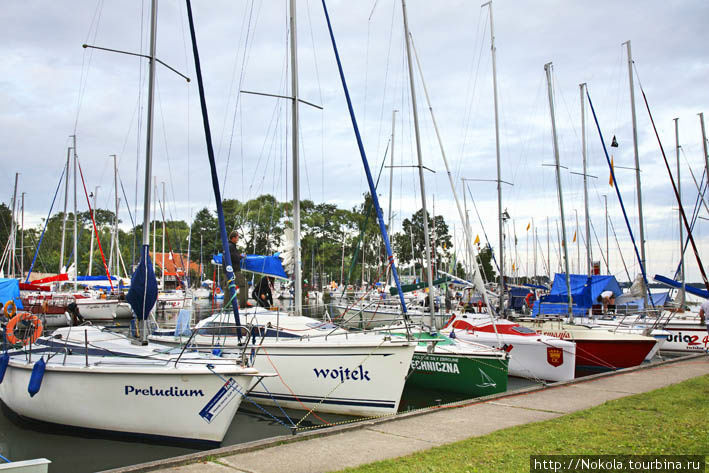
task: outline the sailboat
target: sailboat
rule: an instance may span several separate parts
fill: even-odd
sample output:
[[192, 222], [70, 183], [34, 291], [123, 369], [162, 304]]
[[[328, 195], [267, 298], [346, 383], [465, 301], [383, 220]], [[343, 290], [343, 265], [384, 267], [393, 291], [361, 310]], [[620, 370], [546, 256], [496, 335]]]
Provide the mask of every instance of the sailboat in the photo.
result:
[[[240, 312], [234, 300], [234, 313], [217, 313], [201, 321], [189, 334], [188, 346], [215, 347], [227, 352], [242, 349], [244, 336], [258, 337], [259, 342], [253, 353], [253, 366], [257, 369], [276, 372], [279, 377], [264, 379], [250, 391], [250, 397], [258, 399], [262, 404], [321, 412], [363, 416], [396, 414], [416, 343], [406, 339], [377, 334], [352, 334], [326, 323], [302, 315], [302, 280], [300, 272], [300, 217], [298, 149], [298, 93], [295, 1], [290, 1], [290, 39], [293, 121], [292, 130], [293, 176], [293, 227], [286, 230], [292, 245], [286, 253], [293, 262], [286, 267], [294, 267], [295, 313], [288, 314], [255, 307]], [[150, 339], [180, 344], [186, 341], [165, 332], [155, 332]], [[239, 323], [243, 316], [246, 326], [253, 326], [250, 332]], [[283, 268], [277, 268], [276, 276], [284, 278]], [[228, 248], [224, 245], [224, 255], [229, 255]], [[222, 230], [224, 243], [227, 234]], [[226, 265], [227, 271], [231, 271], [231, 265]], [[205, 129], [209, 125], [205, 116]]]
[[155, 41], [157, 0], [152, 0], [147, 144], [146, 149], [146, 186], [144, 208], [143, 244], [140, 263], [133, 276], [128, 298], [136, 318], [137, 341], [95, 326], [84, 326], [59, 329], [51, 336], [39, 336], [41, 332], [31, 325], [21, 341], [25, 347], [6, 351], [0, 358], [0, 400], [12, 411], [22, 418], [93, 432], [116, 434], [150, 440], [163, 440], [214, 444], [221, 442], [234, 417], [244, 395], [263, 375], [256, 369], [247, 365], [244, 358], [226, 359], [213, 355], [149, 344], [147, 340], [146, 320], [156, 301], [157, 284], [149, 254], [149, 209], [152, 154], [152, 123], [155, 70]]

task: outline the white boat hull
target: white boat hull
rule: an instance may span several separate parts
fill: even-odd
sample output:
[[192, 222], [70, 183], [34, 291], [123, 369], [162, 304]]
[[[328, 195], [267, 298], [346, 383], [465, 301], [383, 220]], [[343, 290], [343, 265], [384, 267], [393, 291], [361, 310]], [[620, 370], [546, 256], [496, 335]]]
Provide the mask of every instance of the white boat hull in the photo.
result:
[[76, 302], [80, 315], [86, 320], [97, 321], [95, 320], [108, 321], [118, 318], [123, 319], [132, 317], [132, 312], [129, 304], [125, 301], [94, 299], [77, 299]]
[[[167, 366], [153, 368], [137, 374], [134, 367], [108, 366], [81, 366], [77, 356], [70, 356], [74, 362], [64, 365], [48, 363], [38, 394], [31, 398], [28, 393], [28, 386], [34, 363], [12, 359], [0, 387], [0, 399], [19, 416], [48, 423], [93, 430], [132, 434], [142, 437], [172, 439], [201, 442], [221, 442], [242, 399], [241, 395], [234, 396], [219, 414], [208, 422], [198, 414], [224, 385], [224, 381], [203, 367], [200, 371], [188, 366], [184, 369]], [[240, 387], [241, 393], [247, 391], [258, 378], [236, 374], [232, 371], [231, 376]], [[221, 370], [227, 378], [230, 373]]]

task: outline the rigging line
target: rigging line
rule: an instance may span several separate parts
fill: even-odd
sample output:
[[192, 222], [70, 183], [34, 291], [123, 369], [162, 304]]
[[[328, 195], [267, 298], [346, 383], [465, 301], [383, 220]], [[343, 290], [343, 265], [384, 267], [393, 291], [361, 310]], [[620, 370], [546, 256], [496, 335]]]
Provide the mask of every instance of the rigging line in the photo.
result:
[[[87, 192], [84, 178], [82, 168], [77, 156], [74, 157], [78, 166], [83, 187], [86, 198], [89, 211], [93, 225], [95, 235], [98, 245], [104, 266], [109, 282], [112, 292], [113, 290], [113, 285], [111, 281], [110, 271], [106, 262], [105, 258], [100, 241], [99, 235], [91, 205], [89, 201], [88, 192]], [[76, 270], [78, 275], [78, 263]], [[82, 227], [83, 230], [83, 224]]]
[[55, 194], [52, 201], [45, 223], [44, 227], [40, 235], [39, 243], [37, 244], [34, 256], [31, 264], [29, 268], [25, 284], [29, 283], [29, 278], [32, 271], [40, 249], [44, 234], [49, 223], [51, 213], [62, 182], [64, 177], [64, 174], [66, 170], [66, 166], [63, 166]]
[[607, 267], [608, 263], [607, 258], [604, 249], [603, 249], [599, 239], [592, 221], [590, 220], [589, 219], [590, 226], [594, 234], [598, 248], [603, 260], [603, 262]]
[[[632, 230], [621, 195], [613, 166], [611, 166], [610, 158], [608, 153], [599, 123], [591, 100], [589, 91], [587, 86], [586, 93], [593, 116], [599, 135], [600, 140], [604, 151], [605, 156], [614, 184], [614, 188], [620, 204], [628, 231], [629, 232], [637, 260], [640, 264], [640, 268], [642, 272], [649, 298], [654, 308], [654, 303], [651, 296], [644, 265], [642, 263]], [[619, 251], [627, 274], [628, 271], [621, 251]], [[617, 242], [617, 236], [611, 220], [610, 220], [616, 242]], [[620, 246], [618, 242], [618, 249], [620, 250]], [[629, 280], [631, 280], [629, 273], [628, 275]]]
[[693, 237], [690, 226], [687, 220], [684, 210], [677, 188], [676, 184], [661, 142], [648, 102], [645, 92], [640, 81], [640, 78], [638, 74], [638, 81], [649, 116], [663, 157], [678, 204], [682, 218], [688, 233], [699, 269], [705, 285], [709, 292], [709, 281], [706, 274]]
[[[317, 55], [317, 47], [316, 49], [313, 33], [312, 21], [309, 1], [307, 1], [307, 9], [306, 7], [308, 21], [310, 28], [310, 33], [315, 73], [318, 89], [319, 103], [323, 104], [322, 88], [320, 78]], [[324, 111], [320, 114], [321, 122], [321, 190], [322, 195], [321, 198], [322, 202], [325, 202], [325, 161], [324, 157], [325, 151], [324, 128]]]
[[[701, 204], [702, 204], [709, 215], [709, 208], [706, 201], [704, 197], [709, 186], [705, 178], [707, 170], [703, 168], [701, 179], [701, 186], [699, 185], [694, 173], [684, 152], [683, 148], [680, 148], [686, 164], [692, 177], [698, 192], [697, 200], [701, 200]], [[693, 216], [693, 221], [697, 218]], [[698, 210], [695, 210], [695, 213], [698, 213]]]
[[[701, 186], [698, 184], [691, 167], [690, 167], [688, 162], [686, 162], [698, 191], [697, 197], [695, 200], [694, 208], [692, 214], [692, 218], [690, 228], [693, 233], [694, 228], [700, 212], [702, 202], [706, 207], [706, 203], [704, 200], [704, 196], [708, 187], [704, 183], [705, 181], [706, 169], [704, 169], [701, 177], [702, 182]], [[673, 278], [676, 280], [682, 265], [682, 258], [689, 244], [689, 239], [687, 236], [683, 244], [679, 262]], [[684, 157], [684, 152], [682, 148], [680, 148], [682, 152]]]
[[[464, 132], [460, 152], [460, 157], [458, 161], [458, 168], [456, 171], [456, 178], [460, 177], [461, 167], [464, 159], [468, 138], [472, 128], [472, 112], [476, 94], [481, 62], [482, 62], [482, 54], [485, 34], [487, 30], [487, 15], [485, 15], [484, 29], [480, 37], [480, 47], [478, 51], [478, 58], [474, 76], [473, 85], [472, 90], [469, 86], [466, 90], [466, 109], [463, 116], [463, 126]], [[478, 24], [476, 30], [476, 39], [480, 33], [480, 27], [483, 17], [483, 11], [480, 7], [479, 12]], [[472, 68], [475, 61], [473, 60], [470, 67]], [[470, 85], [470, 80], [465, 82]], [[471, 75], [472, 71], [470, 71], [469, 76]]]
[[[498, 272], [500, 272], [500, 268], [491, 245], [482, 220], [477, 208], [472, 192], [470, 190], [469, 186], [465, 183], [465, 189], [467, 189], [472, 201], [474, 209], [483, 232], [487, 246], [490, 250], [492, 259]], [[465, 225], [465, 222], [462, 223]]]
[[[252, 26], [252, 22], [254, 10], [254, 2], [252, 0], [250, 4], [247, 23], [242, 56], [241, 65], [237, 87], [235, 94], [234, 112], [232, 118], [231, 131], [228, 144], [226, 164], [224, 173], [224, 177], [222, 187], [222, 195], [225, 191], [231, 155], [237, 115], [237, 111], [240, 111], [241, 97], [241, 90], [245, 77], [249, 56], [247, 52], [249, 48], [250, 34], [253, 39]], [[218, 157], [221, 153], [221, 144], [224, 140], [220, 139], [220, 148], [217, 153]], [[242, 161], [242, 192], [243, 190], [243, 159]], [[240, 140], [240, 146], [244, 146], [242, 140]], [[243, 157], [243, 148], [240, 147], [241, 153]], [[242, 123], [240, 120], [240, 131]], [[236, 70], [236, 61], [234, 68]]]
[[[73, 130], [73, 134], [76, 135], [79, 117], [88, 80], [88, 76], [93, 56], [93, 50], [89, 51], [85, 50], [82, 56], [82, 62], [79, 86], [79, 92], [77, 100], [77, 107]], [[103, 8], [103, 0], [98, 0], [96, 6], [92, 20], [87, 35], [87, 41], [84, 43], [95, 43], [95, 38], [97, 37], [100, 20]], [[91, 35], [95, 23], [95, 27], [93, 41], [89, 41], [88, 39]], [[88, 64], [86, 64], [86, 59], [88, 53]]]

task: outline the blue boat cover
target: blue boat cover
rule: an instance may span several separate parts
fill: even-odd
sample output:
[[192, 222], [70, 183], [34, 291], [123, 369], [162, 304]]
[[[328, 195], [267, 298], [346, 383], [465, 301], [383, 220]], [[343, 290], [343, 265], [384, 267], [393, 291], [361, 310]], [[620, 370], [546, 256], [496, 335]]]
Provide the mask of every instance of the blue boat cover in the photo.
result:
[[272, 276], [284, 279], [288, 279], [288, 276], [284, 270], [278, 252], [272, 256], [254, 255], [246, 255], [246, 257], [241, 259], [241, 269], [270, 276]]
[[221, 265], [222, 263], [222, 255], [223, 254], [219, 253], [212, 256], [212, 264], [214, 264]]
[[522, 309], [525, 304], [526, 306], [525, 298], [532, 292], [528, 289], [516, 287], [511, 287], [509, 291], [510, 297], [510, 304], [512, 309], [517, 311]]
[[[686, 292], [709, 300], [709, 292], [705, 290], [688, 285], [686, 285], [685, 288]], [[681, 288], [682, 284], [667, 277], [655, 274], [654, 279], [657, 281], [676, 288]]]
[[[598, 296], [605, 291], [610, 290], [617, 296], [622, 295], [622, 290], [614, 276], [610, 275], [596, 275], [590, 276], [578, 274], [570, 274], [570, 281], [571, 293], [574, 306], [589, 309], [592, 305], [597, 304]], [[550, 293], [542, 300], [545, 302], [568, 302], [568, 294], [566, 284], [566, 275], [563, 273], [556, 273]]]
[[[641, 310], [644, 309], [644, 297], [635, 297], [629, 294], [624, 294], [626, 295], [621, 296], [616, 299], [616, 307], [623, 306], [637, 306], [637, 310]], [[667, 301], [669, 297], [669, 291], [662, 293], [651, 293], [652, 300], [652, 304], [655, 307], [660, 307], [664, 306]]]
[[[77, 281], [108, 281], [108, 277], [104, 275], [101, 275], [97, 276], [77, 276]], [[118, 278], [115, 276], [111, 276], [111, 280], [115, 281]]]
[[15, 279], [6, 278], [2, 278], [0, 281], [0, 302], [4, 306], [9, 300], [13, 300], [17, 309], [24, 309], [20, 296], [19, 282]]
[[131, 278], [131, 286], [125, 299], [130, 303], [137, 320], [146, 320], [156, 301], [158, 290], [157, 283], [152, 262], [150, 258], [148, 245], [143, 245], [141, 258], [140, 262]]

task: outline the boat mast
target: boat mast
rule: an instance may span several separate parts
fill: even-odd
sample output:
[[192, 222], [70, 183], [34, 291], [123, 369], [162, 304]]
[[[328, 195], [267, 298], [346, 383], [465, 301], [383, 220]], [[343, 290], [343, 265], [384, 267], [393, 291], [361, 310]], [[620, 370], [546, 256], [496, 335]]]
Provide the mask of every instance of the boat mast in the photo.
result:
[[558, 140], [555, 121], [554, 104], [551, 77], [552, 62], [545, 64], [544, 68], [546, 72], [549, 102], [552, 128], [553, 142], [555, 161], [556, 176], [558, 197], [561, 217], [562, 237], [562, 242], [567, 291], [568, 293], [568, 306], [569, 322], [573, 324], [573, 304], [571, 292], [567, 243], [562, 190], [560, 174], [560, 163], [558, 145]]
[[[390, 182], [389, 191], [388, 222], [388, 231], [391, 232], [392, 230], [392, 204], [393, 182], [394, 155], [395, 133], [395, 119], [397, 110], [396, 109], [392, 111], [392, 128], [391, 133], [390, 166]], [[389, 269], [387, 271], [387, 285], [390, 285], [391, 273]]]
[[496, 67], [496, 53], [493, 18], [492, 3], [491, 1], [481, 5], [484, 6], [489, 5], [490, 28], [493, 83], [493, 88], [495, 120], [496, 155], [497, 177], [498, 211], [499, 256], [500, 264], [500, 282], [499, 307], [500, 311], [503, 315], [506, 313], [505, 306], [505, 289], [506, 291], [505, 276], [504, 241], [503, 224], [502, 197], [502, 190], [500, 148], [499, 125], [498, 97]]
[[[640, 171], [638, 145], [636, 115], [634, 91], [633, 64], [631, 49], [631, 43], [630, 40], [622, 44], [627, 44], [630, 96], [632, 119], [633, 143], [636, 177], [636, 182], [638, 202], [638, 210], [639, 230], [641, 258], [640, 265], [645, 268], [646, 260], [644, 226]], [[644, 293], [644, 307], [647, 308], [648, 302], [648, 288], [646, 287]]]
[[[679, 219], [679, 240], [680, 262], [680, 277], [682, 282], [681, 295], [679, 302], [680, 310], [683, 310], [685, 301], [685, 292], [686, 288], [685, 281], [684, 250], [683, 223], [681, 214], [681, 210], [678, 209]], [[675, 126], [676, 148], [677, 174], [677, 184], [678, 198], [681, 203], [681, 190], [680, 167], [680, 150], [678, 124], [678, 118], [674, 118]]]
[[74, 205], [74, 225], [73, 248], [75, 266], [74, 277], [74, 291], [78, 291], [78, 284], [77, 280], [78, 276], [78, 229], [77, 206], [77, 159], [78, 159], [76, 147], [76, 135], [73, 135], [73, 146], [74, 168], [74, 197], [73, 201]]
[[21, 236], [20, 255], [21, 253], [20, 260], [20, 266], [21, 278], [24, 278], [24, 200], [25, 192], [21, 192]]
[[297, 56], [296, 7], [295, 0], [290, 0], [290, 48], [291, 70], [292, 116], [292, 156], [293, 174], [293, 203], [294, 267], [295, 315], [302, 315], [302, 280], [300, 248], [301, 244], [300, 225], [300, 198], [299, 169], [299, 150], [298, 141], [299, 131], [298, 60]]
[[[92, 275], [93, 256], [94, 246], [94, 238], [93, 234], [90, 240], [89, 265], [87, 271], [87, 275], [90, 276]], [[99, 186], [95, 186], [95, 191], [93, 195], [93, 205], [91, 211], [91, 215], [93, 219], [96, 207], [97, 194]]]
[[[147, 250], [150, 243], [150, 209], [152, 164], [153, 130], [154, 97], [155, 77], [155, 64], [157, 17], [157, 0], [152, 0], [151, 5], [150, 55], [149, 62], [148, 99], [146, 143], [146, 159], [144, 192], [143, 215], [143, 246], [146, 258], [148, 257]], [[147, 345], [147, 314], [144, 314], [140, 334], [142, 343]]]
[[162, 200], [161, 204], [162, 224], [162, 260], [161, 283], [161, 289], [165, 292], [165, 183], [163, 180], [162, 185]]
[[702, 140], [705, 162], [705, 166], [708, 185], [709, 183], [709, 153], [707, 149], [707, 141], [704, 120], [703, 112], [698, 114], [700, 118], [700, 122], [702, 135]]
[[16, 209], [17, 205], [16, 198], [19, 173], [16, 173], [11, 207], [11, 221], [9, 237], [9, 245], [10, 249], [7, 268], [7, 273], [11, 279], [15, 277], [15, 255], [16, 249], [15, 245], [16, 223]]
[[152, 249], [153, 247], [153, 265], [155, 265], [156, 257], [156, 250], [157, 246], [156, 241], [157, 229], [156, 225], [157, 219], [157, 180], [156, 176], [153, 176], [153, 193], [154, 191], [152, 202], [152, 220], [153, 230], [152, 234], [153, 242]]
[[114, 171], [115, 211], [114, 231], [114, 235], [116, 256], [116, 262], [114, 274], [120, 279], [120, 270], [118, 237], [118, 211], [119, 207], [118, 198], [118, 189], [117, 166], [117, 157], [114, 153], [112, 156], [113, 157]]
[[433, 292], [433, 279], [428, 219], [425, 190], [425, 181], [423, 173], [422, 154], [419, 129], [417, 107], [411, 50], [405, 0], [402, 0], [402, 7], [408, 68], [415, 134], [419, 177], [421, 192], [424, 239], [426, 256], [430, 314], [430, 327], [435, 330], [435, 319], [434, 315], [435, 308]]
[[64, 265], [65, 236], [66, 230], [67, 210], [68, 196], [69, 174], [69, 166], [72, 147], [67, 147], [67, 157], [65, 169], [65, 185], [64, 208], [63, 214], [62, 233], [59, 268], [58, 272], [61, 273]]
[[588, 185], [587, 162], [586, 126], [585, 113], [585, 99], [584, 90], [586, 87], [586, 82], [579, 85], [580, 89], [581, 109], [581, 127], [582, 145], [583, 167], [584, 199], [585, 223], [586, 255], [587, 271], [587, 275], [591, 276], [592, 272], [591, 240], [590, 237], [590, 222], [588, 198]]
[[[477, 260], [477, 256], [472, 247], [472, 241], [467, 212], [466, 184], [464, 178], [460, 178], [463, 189], [464, 201], [464, 207], [461, 208], [460, 201], [457, 194], [440, 133], [427, 88], [421, 65], [413, 39], [411, 37], [411, 43], [421, 79], [424, 93], [436, 136], [448, 177], [449, 182], [460, 218], [464, 225], [464, 237], [466, 244], [467, 255], [475, 284], [478, 291], [480, 292], [487, 307], [491, 307], [487, 295], [482, 276], [482, 271], [478, 265]], [[497, 333], [496, 326], [493, 318], [493, 327]]]
[[608, 220], [607, 196], [604, 194], [603, 197], [604, 197], [605, 219], [605, 225], [606, 247], [606, 274], [610, 276], [609, 263], [610, 258], [609, 249], [609, 243]]

